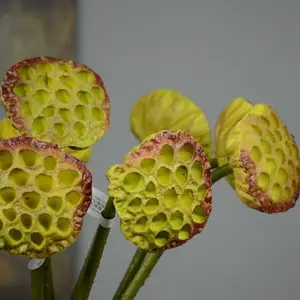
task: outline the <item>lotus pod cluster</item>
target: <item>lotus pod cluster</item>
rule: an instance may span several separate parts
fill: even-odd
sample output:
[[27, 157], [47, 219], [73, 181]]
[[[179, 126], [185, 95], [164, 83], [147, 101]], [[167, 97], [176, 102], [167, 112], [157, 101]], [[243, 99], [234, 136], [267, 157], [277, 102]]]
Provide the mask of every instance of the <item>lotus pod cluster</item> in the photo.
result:
[[84, 65], [69, 61], [48, 57], [38, 57], [24, 60], [12, 66], [7, 72], [1, 87], [2, 91], [2, 101], [8, 116], [11, 120], [14, 127], [19, 131], [21, 136], [31, 136], [43, 141], [56, 144], [61, 148], [67, 149], [77, 150], [84, 149], [90, 147], [103, 136], [109, 126], [110, 120], [110, 110], [109, 97], [100, 76]]
[[150, 252], [176, 247], [181, 245], [203, 230], [211, 211], [211, 168], [207, 157], [202, 147], [191, 135], [182, 131], [162, 131], [146, 138], [141, 144], [130, 151], [125, 158], [124, 163], [110, 167], [107, 173], [109, 184], [108, 191], [110, 196], [114, 198], [115, 208], [121, 219], [121, 230], [126, 239], [130, 241], [140, 248]]
[[249, 207], [267, 213], [276, 213], [286, 211], [294, 206], [299, 196], [300, 182], [300, 168], [299, 151], [293, 135], [289, 132], [287, 126], [283, 124], [280, 118], [272, 108], [264, 104], [253, 105], [238, 98], [225, 108], [219, 119], [216, 131], [217, 145], [216, 153], [219, 155], [219, 161], [224, 163], [229, 162], [233, 170], [233, 175], [230, 179], [240, 199]]
[[55, 145], [40, 141], [31, 137], [17, 137], [0, 141], [0, 171], [1, 175], [0, 186], [0, 249], [15, 254], [24, 254], [31, 257], [44, 258], [54, 254], [71, 245], [80, 232], [84, 216], [91, 202], [92, 176], [84, 164]]
[[131, 129], [134, 135], [141, 141], [145, 139], [148, 135], [154, 134], [163, 130], [181, 130], [186, 132], [193, 136], [202, 146], [208, 158], [211, 159], [212, 155], [212, 145], [210, 127], [203, 111], [189, 99], [176, 90], [168, 89], [157, 89], [141, 97], [137, 102], [132, 109], [130, 119]]

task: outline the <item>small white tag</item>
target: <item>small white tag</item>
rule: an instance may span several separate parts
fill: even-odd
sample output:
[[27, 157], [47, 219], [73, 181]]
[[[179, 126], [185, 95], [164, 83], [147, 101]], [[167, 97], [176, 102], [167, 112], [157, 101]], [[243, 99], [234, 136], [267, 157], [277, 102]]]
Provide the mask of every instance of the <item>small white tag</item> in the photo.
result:
[[45, 259], [31, 259], [28, 263], [28, 269], [30, 270], [34, 270], [40, 268], [45, 261]]
[[99, 220], [100, 225], [105, 228], [111, 228], [113, 223], [113, 219], [105, 219], [101, 214], [105, 207], [109, 197], [104, 193], [97, 189], [93, 187], [92, 188], [92, 202], [87, 212], [90, 215], [95, 218]]

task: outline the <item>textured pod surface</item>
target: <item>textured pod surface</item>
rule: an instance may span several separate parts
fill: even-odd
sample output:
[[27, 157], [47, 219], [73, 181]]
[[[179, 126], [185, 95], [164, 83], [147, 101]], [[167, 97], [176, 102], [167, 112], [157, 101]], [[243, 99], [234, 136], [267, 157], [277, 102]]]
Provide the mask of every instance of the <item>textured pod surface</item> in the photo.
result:
[[147, 136], [151, 135], [163, 130], [181, 130], [190, 134], [200, 143], [209, 159], [212, 157], [212, 145], [210, 128], [207, 120], [202, 110], [189, 99], [177, 91], [169, 89], [158, 89], [147, 94], [140, 98], [134, 106], [130, 117], [131, 129], [134, 134], [140, 141], [144, 140]]
[[38, 57], [24, 60], [12, 66], [5, 75], [5, 78], [2, 84], [2, 101], [10, 119], [15, 127], [25, 136], [32, 136], [40, 140], [57, 144], [62, 148], [71, 146], [80, 148], [84, 148], [88, 147], [101, 138], [109, 127], [110, 117], [110, 110], [109, 97], [106, 91], [101, 77], [86, 66], [72, 61], [66, 61], [49, 57]]
[[110, 196], [115, 198], [114, 203], [121, 220], [121, 229], [125, 237], [139, 247], [150, 252], [160, 249], [167, 249], [182, 245], [196, 234], [202, 231], [211, 212], [211, 168], [205, 153], [197, 141], [187, 133], [180, 131], [175, 132], [169, 131], [162, 131], [156, 135], [152, 135], [142, 142], [140, 146], [136, 147], [127, 155], [123, 164], [112, 166], [107, 173], [109, 184], [108, 191]]
[[[0, 140], [2, 140], [20, 136], [20, 132], [16, 129], [14, 128], [12, 123], [10, 119], [9, 118], [5, 118], [5, 119], [0, 120]], [[87, 163], [92, 153], [92, 146], [90, 146], [90, 147], [82, 149], [78, 148], [67, 147], [63, 148], [62, 149], [71, 155], [85, 163]]]
[[[229, 135], [231, 131], [244, 116], [250, 111], [253, 106], [249, 101], [243, 98], [236, 98], [229, 103], [222, 111], [218, 117], [215, 127], [215, 140], [214, 138], [215, 154], [219, 165], [221, 166], [229, 163], [229, 155], [226, 147], [226, 143]], [[234, 187], [234, 177], [232, 173], [225, 178], [230, 184], [230, 185]]]
[[284, 212], [294, 206], [299, 196], [300, 180], [300, 165], [298, 148], [293, 136], [289, 132], [287, 128], [281, 121], [279, 117], [273, 109], [263, 104], [259, 104], [254, 106], [251, 110], [234, 128], [230, 133], [227, 142], [227, 148], [230, 154], [230, 163], [233, 168], [233, 172], [235, 180], [235, 188], [238, 195], [243, 202], [248, 206], [263, 212], [270, 213]]
[[0, 141], [0, 249], [15, 254], [23, 254], [32, 257], [47, 257], [67, 247], [74, 242], [81, 230], [83, 218], [91, 202], [92, 177], [85, 165], [56, 146], [28, 137], [18, 137]]

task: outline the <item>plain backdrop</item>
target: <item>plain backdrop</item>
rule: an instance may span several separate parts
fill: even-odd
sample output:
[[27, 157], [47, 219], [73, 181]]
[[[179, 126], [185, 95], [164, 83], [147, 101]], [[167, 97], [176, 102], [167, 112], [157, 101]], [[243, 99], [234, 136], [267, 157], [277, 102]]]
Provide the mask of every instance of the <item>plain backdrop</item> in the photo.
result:
[[[105, 192], [107, 187], [105, 172], [110, 165], [122, 162], [125, 155], [137, 142], [130, 131], [128, 118], [132, 107], [139, 97], [152, 90], [163, 87], [176, 89], [195, 101], [205, 111], [212, 128], [221, 109], [232, 99], [239, 96], [245, 97], [256, 103], [265, 102], [274, 107], [300, 142], [300, 99], [300, 0], [147, 0], [81, 0], [79, 10], [79, 61], [88, 65], [102, 76], [111, 97], [111, 125], [107, 134], [95, 147], [90, 167], [94, 175], [93, 185]], [[231, 188], [223, 181], [216, 184], [213, 189], [213, 212], [203, 233], [184, 246], [165, 253], [157, 267], [136, 298], [140, 300], [199, 300], [266, 300], [299, 299], [300, 257], [300, 204], [286, 214], [268, 215], [251, 210], [241, 203]], [[118, 218], [109, 237], [102, 263], [91, 294], [90, 300], [110, 300], [127, 267], [135, 248], [121, 236]], [[97, 226], [97, 221], [87, 217], [83, 233], [79, 240], [78, 271], [82, 263]]]

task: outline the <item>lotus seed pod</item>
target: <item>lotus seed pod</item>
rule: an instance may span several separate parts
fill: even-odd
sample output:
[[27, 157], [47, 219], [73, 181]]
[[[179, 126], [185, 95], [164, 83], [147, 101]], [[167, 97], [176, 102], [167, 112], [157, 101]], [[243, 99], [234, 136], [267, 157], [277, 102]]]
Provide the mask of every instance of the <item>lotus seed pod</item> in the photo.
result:
[[[2, 120], [0, 120], [0, 140], [7, 139], [14, 137], [20, 136], [20, 132], [16, 129], [14, 128], [10, 119], [6, 118]], [[85, 163], [87, 163], [92, 153], [92, 147], [90, 147], [82, 149], [78, 148], [66, 147], [67, 148], [63, 148], [63, 150]]]
[[133, 148], [127, 155], [123, 164], [113, 166], [108, 170], [107, 175], [109, 181], [108, 194], [113, 197], [116, 210], [121, 220], [121, 229], [124, 237], [140, 248], [150, 252], [158, 250], [164, 250], [182, 245], [195, 235], [203, 230], [211, 211], [211, 168], [205, 152], [198, 142], [189, 134], [182, 131], [163, 131], [150, 136], [137, 147]]
[[37, 258], [44, 258], [63, 250], [74, 242], [81, 230], [84, 216], [91, 202], [92, 178], [91, 174], [83, 163], [54, 145], [39, 141], [30, 137], [18, 137], [0, 141], [0, 172], [1, 176], [0, 187], [0, 249], [13, 254], [21, 254]]
[[136, 137], [141, 141], [152, 134], [154, 134], [163, 130], [181, 130], [190, 134], [200, 143], [209, 159], [212, 157], [212, 145], [210, 128], [207, 120], [202, 110], [189, 99], [177, 91], [169, 89], [159, 89], [151, 92], [139, 99], [132, 109], [130, 120], [131, 126], [131, 130]]
[[[226, 146], [226, 142], [231, 131], [242, 118], [250, 111], [253, 106], [249, 101], [243, 98], [238, 98], [231, 101], [223, 110], [219, 116], [216, 123], [215, 130], [215, 138], [214, 142], [215, 150], [216, 157], [220, 166], [224, 165], [229, 163], [229, 156], [227, 152]], [[233, 188], [234, 186], [234, 177], [232, 173], [225, 178]]]
[[2, 101], [9, 117], [12, 121], [14, 127], [24, 136], [32, 136], [40, 140], [54, 144], [58, 144], [60, 148], [70, 147], [85, 148], [89, 147], [103, 136], [109, 126], [110, 114], [110, 109], [109, 98], [104, 86], [103, 82], [100, 76], [84, 65], [69, 61], [48, 57], [38, 57], [24, 60], [12, 66], [7, 72], [2, 87]]
[[235, 189], [240, 199], [248, 206], [254, 209], [268, 213], [276, 213], [286, 211], [294, 206], [299, 196], [300, 180], [300, 164], [298, 148], [293, 136], [282, 122], [274, 110], [268, 106], [263, 104], [257, 104], [250, 111], [234, 128], [229, 134], [227, 142], [227, 149], [230, 154], [230, 164], [232, 167], [235, 180]]

